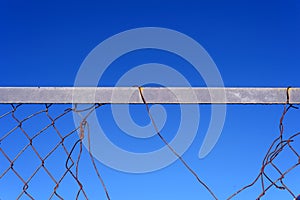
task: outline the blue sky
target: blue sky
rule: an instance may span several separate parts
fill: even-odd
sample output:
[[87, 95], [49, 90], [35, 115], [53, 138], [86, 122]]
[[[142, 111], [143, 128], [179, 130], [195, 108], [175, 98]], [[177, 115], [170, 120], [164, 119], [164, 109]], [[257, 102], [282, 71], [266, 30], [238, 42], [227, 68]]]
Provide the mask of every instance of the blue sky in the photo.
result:
[[[107, 2], [91, 1], [50, 1], [46, 2], [32, 1], [1, 1], [0, 6], [0, 64], [1, 68], [0, 79], [0, 86], [72, 86], [81, 63], [93, 48], [110, 36], [129, 29], [152, 26], [173, 29], [191, 37], [205, 48], [216, 64], [222, 76], [225, 86], [230, 87], [253, 86], [295, 87], [300, 85], [299, 73], [300, 33], [300, 2], [295, 0], [285, 1], [217, 1], [166, 1], [162, 2], [156, 1], [147, 2], [137, 1], [122, 2], [118, 1]], [[282, 106], [266, 105], [247, 106], [229, 105], [224, 128], [220, 139], [213, 151], [205, 158], [200, 160], [197, 155], [210, 119], [210, 106], [200, 106], [201, 114], [200, 128], [192, 145], [183, 156], [189, 162], [199, 175], [215, 192], [220, 199], [224, 199], [241, 187], [253, 180], [259, 171], [261, 161], [269, 145], [278, 133], [278, 124]], [[113, 199], [201, 199], [210, 199], [208, 194], [178, 161], [160, 171], [144, 174], [130, 174], [116, 171], [98, 163], [104, 179]], [[150, 50], [142, 52], [133, 52], [116, 60], [98, 85], [113, 86], [124, 71], [139, 64], [154, 62], [166, 64], [181, 72], [190, 82], [192, 86], [205, 86], [201, 76], [190, 66], [178, 57], [159, 51]], [[112, 138], [127, 150], [133, 147], [126, 144], [131, 139], [124, 137], [111, 118], [110, 106], [106, 106], [97, 114], [109, 116], [103, 120], [105, 129], [120, 135], [120, 139]], [[132, 106], [131, 110], [134, 120], [141, 125], [149, 123], [144, 106]], [[292, 110], [287, 120], [287, 131], [296, 131], [300, 128], [297, 119], [299, 112]], [[257, 185], [235, 199], [253, 199], [260, 193]], [[272, 199], [291, 199], [287, 192], [272, 190], [267, 195]], [[176, 119], [172, 118], [162, 132], [167, 135], [176, 127]], [[294, 176], [289, 179], [296, 191], [300, 189], [295, 183], [299, 178]], [[134, 151], [144, 151], [161, 145], [154, 143], [142, 149], [134, 149]], [[167, 111], [173, 114], [179, 108], [176, 106], [166, 106]], [[137, 147], [143, 147], [146, 141], [133, 141]], [[6, 196], [8, 191], [0, 190], [0, 198]], [[101, 198], [105, 196], [100, 192]]]

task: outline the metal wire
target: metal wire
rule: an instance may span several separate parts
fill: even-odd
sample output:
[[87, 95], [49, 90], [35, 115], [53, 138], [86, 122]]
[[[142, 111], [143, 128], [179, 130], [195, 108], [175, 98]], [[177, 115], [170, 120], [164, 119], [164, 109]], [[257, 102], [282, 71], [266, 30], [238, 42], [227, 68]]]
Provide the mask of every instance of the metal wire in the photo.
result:
[[[34, 177], [43, 169], [53, 183], [53, 191], [50, 193], [48, 198], [51, 199], [55, 196], [59, 199], [64, 199], [64, 197], [60, 194], [59, 189], [64, 179], [67, 179], [67, 175], [71, 175], [78, 188], [74, 199], [79, 199], [80, 195], [85, 199], [89, 199], [87, 193], [81, 180], [80, 181], [79, 171], [80, 161], [82, 158], [82, 141], [85, 136], [85, 133], [87, 129], [88, 142], [90, 144], [88, 124], [87, 119], [91, 112], [100, 107], [100, 104], [96, 104], [89, 108], [88, 109], [88, 113], [82, 116], [82, 110], [78, 110], [76, 107], [65, 109], [62, 113], [55, 117], [50, 114], [50, 110], [53, 106], [53, 104], [45, 104], [44, 108], [28, 116], [21, 118], [17, 116], [16, 112], [26, 106], [18, 103], [17, 105], [11, 104], [11, 110], [8, 111], [0, 116], [0, 120], [10, 116], [16, 122], [16, 126], [12, 127], [8, 132], [4, 134], [1, 131], [0, 138], [0, 152], [5, 157], [9, 164], [0, 175], [0, 181], [12, 171], [18, 179], [22, 182], [23, 186], [19, 194], [14, 198], [21, 199], [24, 195], [31, 199], [37, 199], [34, 195], [29, 192], [31, 181], [32, 183]], [[25, 177], [20, 170], [15, 169], [15, 164], [28, 149], [32, 150], [34, 155], [39, 159], [39, 163], [35, 170], [30, 174], [29, 178], [25, 178]], [[21, 149], [16, 156], [12, 157], [9, 154], [8, 150], [5, 150], [2, 145], [11, 137], [13, 133], [18, 131], [19, 129], [26, 138], [27, 142]], [[37, 145], [36, 141], [46, 133], [50, 128], [52, 134], [56, 133], [59, 138], [54, 147], [47, 152], [45, 156], [42, 156], [36, 146]], [[56, 124], [64, 117], [73, 112], [77, 113], [82, 119], [79, 126], [65, 133], [61, 133]], [[51, 157], [58, 151], [61, 147], [66, 156], [65, 164], [65, 170], [60, 172], [60, 177], [56, 178], [58, 175], [51, 171], [47, 166]], [[34, 118], [40, 118], [43, 114], [50, 122], [45, 125], [40, 131], [33, 135], [27, 132], [26, 128], [24, 128], [24, 124]], [[97, 167], [94, 159], [90, 151], [90, 145], [88, 149], [89, 156], [97, 176], [100, 181], [105, 192], [108, 200], [110, 199], [107, 189]], [[72, 146], [66, 144], [69, 137], [71, 140]], [[76, 149], [78, 150], [77, 157], [74, 155]], [[79, 131], [79, 139], [75, 132]], [[29, 160], [27, 164], [31, 165]]]
[[[287, 191], [293, 198], [299, 200], [300, 198], [300, 194], [293, 192], [291, 188], [284, 182], [285, 177], [293, 170], [300, 165], [300, 154], [298, 153], [293, 145], [296, 139], [300, 139], [300, 132], [295, 133], [286, 139], [284, 137], [284, 125], [283, 121], [284, 121], [286, 115], [291, 108], [298, 109], [298, 108], [291, 104], [289, 100], [290, 99], [289, 94], [290, 87], [288, 87], [286, 92], [287, 98], [286, 104], [284, 106], [283, 112], [280, 118], [279, 123], [279, 136], [274, 139], [269, 148], [262, 162], [262, 165], [259, 173], [255, 180], [234, 193], [227, 199], [229, 200], [236, 196], [240, 193], [249, 188], [253, 186], [260, 180], [261, 182], [261, 192], [256, 199], [258, 200], [262, 198], [262, 197], [266, 195], [268, 190], [275, 187], [276, 189], [283, 190]], [[297, 157], [297, 161], [286, 170], [282, 170], [279, 165], [275, 162], [278, 157], [284, 150], [288, 151], [292, 154]], [[267, 173], [271, 170], [267, 168], [269, 167], [275, 169], [279, 176], [277, 179], [272, 179]]]
[[197, 174], [190, 166], [176, 151], [167, 141], [162, 135], [159, 131], [159, 130], [152, 115], [151, 115], [148, 103], [146, 101], [144, 95], [143, 97], [142, 88], [140, 87], [138, 87], [140, 95], [142, 99], [144, 104], [145, 104], [148, 115], [155, 130], [157, 135], [161, 140], [170, 150], [181, 162], [188, 170], [197, 180], [211, 195], [214, 199], [218, 199], [212, 190], [201, 180]]

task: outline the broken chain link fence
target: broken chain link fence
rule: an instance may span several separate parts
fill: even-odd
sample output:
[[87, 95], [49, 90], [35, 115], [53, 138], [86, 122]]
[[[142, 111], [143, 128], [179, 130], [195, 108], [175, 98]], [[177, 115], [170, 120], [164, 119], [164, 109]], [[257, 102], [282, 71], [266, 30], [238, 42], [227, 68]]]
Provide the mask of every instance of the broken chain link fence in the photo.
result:
[[[79, 199], [89, 199], [99, 195], [110, 199], [108, 190], [101, 175], [101, 171], [98, 164], [96, 163], [88, 145], [87, 149], [83, 148], [82, 139], [87, 138], [90, 142], [88, 118], [90, 113], [102, 106], [102, 104], [95, 104], [89, 108], [84, 110], [78, 110], [76, 105], [64, 104], [0, 104], [0, 186], [5, 190], [14, 190], [15, 196], [10, 196], [11, 199], [21, 199], [25, 197], [32, 199], [65, 199], [67, 194], [73, 193], [74, 198]], [[233, 199], [245, 190], [257, 184], [261, 184], [261, 190], [257, 199], [268, 195], [268, 190], [274, 188], [289, 193], [291, 197], [298, 200], [300, 198], [299, 191], [293, 191], [291, 187], [285, 183], [285, 179], [294, 169], [300, 165], [300, 153], [294, 145], [295, 141], [300, 139], [300, 132], [292, 134], [284, 134], [284, 119], [289, 110], [295, 107], [289, 103], [288, 90], [287, 91], [287, 101], [279, 123], [279, 133], [270, 146], [262, 162], [260, 171], [254, 181], [232, 194], [228, 199]], [[218, 199], [213, 189], [205, 184], [196, 173], [182, 157], [177, 154], [160, 133], [156, 127], [155, 120], [151, 115], [147, 102], [140, 89], [140, 94], [149, 116], [158, 136], [162, 141], [192, 174], [197, 180], [211, 195], [213, 199]], [[278, 157], [285, 152], [289, 152], [294, 162], [289, 168], [283, 170], [277, 161]], [[75, 112], [81, 119], [80, 126], [71, 128], [67, 124], [73, 124], [71, 115]], [[86, 184], [90, 181], [84, 176], [93, 177], [98, 179], [99, 185]], [[275, 177], [269, 175], [269, 170], [275, 170], [279, 176]], [[99, 191], [99, 187], [102, 187], [102, 193], [94, 193], [95, 190]]]

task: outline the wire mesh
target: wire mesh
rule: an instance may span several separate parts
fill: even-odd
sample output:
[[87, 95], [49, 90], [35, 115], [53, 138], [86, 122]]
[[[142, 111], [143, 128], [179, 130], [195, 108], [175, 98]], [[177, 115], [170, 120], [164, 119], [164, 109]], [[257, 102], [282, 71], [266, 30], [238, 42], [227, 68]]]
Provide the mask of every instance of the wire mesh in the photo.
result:
[[[256, 199], [258, 200], [262, 198], [263, 196], [267, 195], [268, 190], [272, 188], [285, 191], [289, 193], [294, 199], [299, 200], [300, 196], [296, 194], [300, 191], [292, 191], [289, 185], [285, 184], [285, 179], [294, 169], [300, 165], [300, 159], [299, 154], [296, 149], [294, 144], [299, 138], [300, 132], [295, 133], [285, 139], [284, 134], [284, 126], [283, 122], [285, 117], [287, 113], [290, 108], [297, 108], [292, 105], [288, 104], [284, 106], [284, 109], [282, 115], [280, 119], [279, 128], [280, 129], [278, 137], [275, 138], [268, 149], [266, 154], [263, 159], [260, 171], [254, 181], [247, 185], [243, 187], [230, 196], [228, 199], [232, 199], [240, 193], [249, 188], [253, 186], [260, 181], [261, 189], [260, 193]], [[287, 159], [292, 158], [293, 162], [288, 168], [282, 169], [281, 162], [276, 162], [282, 154], [288, 155]], [[276, 170], [275, 171], [277, 175], [274, 179], [268, 174], [272, 174], [272, 170]], [[285, 159], [283, 162], [287, 162]]]
[[[284, 131], [285, 130], [284, 121], [286, 115], [290, 109], [297, 109], [299, 108], [293, 105], [289, 102], [290, 97], [289, 92], [290, 87], [288, 87], [286, 92], [287, 100], [283, 110], [282, 114], [279, 121], [279, 135], [273, 141], [269, 147], [266, 154], [263, 159], [260, 171], [258, 175], [253, 182], [245, 186], [231, 195], [228, 199], [231, 199], [236, 196], [240, 193], [249, 188], [253, 186], [260, 180], [261, 187], [261, 191], [259, 195], [256, 199], [258, 200], [265, 196], [270, 188], [275, 188], [279, 190], [283, 190], [288, 192], [294, 199], [299, 200], [300, 196], [299, 191], [294, 191], [286, 184], [284, 180], [294, 169], [300, 165], [300, 154], [297, 152], [295, 143], [299, 138], [300, 132], [295, 133], [287, 137], [285, 136]], [[289, 157], [295, 158], [293, 163], [288, 168], [284, 169], [280, 166], [280, 162], [276, 162], [283, 153], [288, 153]], [[277, 177], [272, 179], [269, 174], [273, 168], [277, 173]]]
[[[47, 198], [51, 199], [55, 197], [59, 199], [65, 199], [61, 193], [67, 194], [63, 190], [70, 192], [73, 191], [75, 199], [81, 197], [88, 200], [88, 196], [80, 177], [80, 163], [83, 154], [82, 141], [84, 137], [89, 137], [87, 118], [92, 111], [102, 105], [96, 104], [89, 108], [89, 112], [83, 116], [80, 125], [75, 128], [67, 130], [66, 123], [73, 123], [70, 116], [74, 111], [80, 115], [82, 111], [67, 106], [49, 104], [41, 105], [10, 104], [12, 105], [1, 105], [0, 124], [1, 129], [0, 142], [1, 163], [0, 174], [0, 181], [5, 187], [4, 180], [13, 183], [9, 188], [19, 192], [17, 196], [8, 198], [12, 198], [20, 199], [25, 196], [31, 199], [43, 199]], [[110, 199], [108, 193], [89, 148], [88, 149], [88, 154], [96, 175], [101, 183], [106, 195], [107, 199]], [[41, 188], [37, 186], [37, 182], [45, 182], [53, 188], [42, 187], [43, 192], [38, 192]], [[72, 187], [65, 186], [63, 182], [68, 179], [68, 183], [73, 182]], [[15, 176], [18, 180], [13, 181], [5, 179], [6, 175], [11, 180]], [[36, 177], [43, 180], [33, 180]], [[41, 175], [41, 171], [46, 172]], [[36, 191], [31, 191], [32, 187]], [[81, 133], [78, 136], [77, 132]], [[50, 182], [45, 181], [50, 179]]]
[[[90, 142], [88, 116], [96, 109], [102, 106], [102, 104], [95, 104], [89, 108], [84, 110], [78, 110], [76, 105], [40, 104], [29, 105], [27, 104], [2, 104], [0, 108], [0, 186], [12, 189], [14, 189], [16, 196], [8, 197], [11, 199], [21, 199], [24, 197], [31, 199], [64, 199], [65, 191], [68, 190], [68, 197], [71, 192], [75, 199], [89, 199], [96, 196], [89, 195], [90, 191], [86, 186], [84, 175], [87, 167], [94, 170], [94, 176], [99, 180], [99, 185], [94, 187], [102, 186], [103, 198], [110, 199], [110, 196], [103, 179], [98, 166], [90, 150], [90, 145], [86, 150], [82, 146], [83, 140], [86, 136]], [[285, 182], [285, 178], [296, 168], [300, 165], [300, 154], [297, 150], [295, 143], [300, 137], [300, 132], [289, 135], [284, 133], [285, 128], [284, 121], [286, 115], [290, 109], [297, 108], [289, 103], [288, 88], [287, 91], [287, 102], [284, 108], [282, 115], [279, 121], [279, 133], [270, 146], [262, 162], [261, 169], [254, 181], [232, 194], [228, 199], [232, 199], [238, 196], [242, 192], [260, 182], [261, 189], [257, 199], [267, 196], [269, 190], [273, 188], [287, 192], [293, 198], [299, 200], [300, 198], [299, 191], [295, 191]], [[151, 114], [147, 102], [142, 93], [141, 87], [139, 89], [140, 95], [144, 103], [150, 119], [158, 136], [161, 140], [180, 161], [183, 165], [211, 195], [212, 199], [218, 199], [213, 189], [204, 182], [191, 167], [168, 143], [156, 127], [155, 120]], [[293, 157], [293, 163], [287, 168], [283, 169], [278, 161], [281, 155], [285, 155], [287, 153]], [[73, 123], [71, 116], [75, 112], [81, 118], [80, 126], [71, 128], [65, 124]], [[278, 176], [274, 177], [268, 174], [270, 170], [275, 170]], [[83, 161], [89, 160], [90, 164], [88, 167]], [[41, 186], [44, 192], [39, 192]], [[68, 181], [68, 185], [64, 184]]]

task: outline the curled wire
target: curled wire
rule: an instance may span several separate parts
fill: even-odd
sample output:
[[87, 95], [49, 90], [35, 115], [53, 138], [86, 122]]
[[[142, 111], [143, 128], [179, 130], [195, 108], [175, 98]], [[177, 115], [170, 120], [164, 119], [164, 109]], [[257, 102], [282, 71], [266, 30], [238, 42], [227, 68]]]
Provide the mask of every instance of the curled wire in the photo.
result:
[[[279, 121], [279, 136], [274, 139], [269, 148], [262, 162], [262, 165], [259, 173], [253, 182], [243, 187], [230, 196], [228, 199], [229, 200], [236, 196], [240, 193], [249, 188], [253, 186], [260, 180], [261, 184], [261, 193], [258, 195], [257, 200], [261, 199], [267, 192], [270, 188], [274, 187], [280, 190], [284, 190], [288, 192], [293, 198], [298, 200], [300, 197], [300, 195], [296, 196], [289, 187], [285, 184], [284, 179], [286, 175], [296, 168], [300, 163], [300, 159], [299, 155], [295, 149], [292, 145], [296, 137], [300, 135], [300, 132], [294, 134], [288, 138], [284, 140], [284, 126], [283, 122], [285, 117], [287, 113], [291, 108], [297, 109], [299, 108], [291, 104], [290, 103], [290, 97], [289, 92], [291, 87], [288, 87], [286, 91], [286, 103]], [[285, 171], [281, 171], [279, 167], [273, 162], [284, 149], [288, 149], [298, 158], [298, 162], [297, 162]], [[275, 180], [270, 177], [265, 169], [270, 166], [274, 168], [278, 172], [280, 176]]]
[[[92, 154], [91, 149], [90, 132], [89, 125], [87, 119], [92, 113], [96, 109], [105, 104], [96, 104], [88, 108], [80, 110], [77, 109], [77, 105], [75, 103], [75, 108], [72, 110], [76, 113], [81, 117], [80, 130], [80, 137], [78, 141], [74, 144], [73, 148], [75, 148], [77, 142], [81, 143], [80, 144], [80, 152], [78, 157], [78, 161], [76, 165], [76, 177], [77, 179], [78, 169], [78, 165], [80, 157], [82, 150], [82, 140], [84, 139], [85, 135], [85, 130], [87, 127], [88, 143], [88, 152], [93, 166], [99, 180], [100, 181], [106, 195], [106, 199], [110, 200], [110, 196], [108, 190], [102, 177], [96, 165], [95, 160]], [[84, 111], [88, 111], [88, 113], [84, 116], [81, 115], [82, 111], [83, 113]]]

